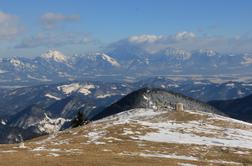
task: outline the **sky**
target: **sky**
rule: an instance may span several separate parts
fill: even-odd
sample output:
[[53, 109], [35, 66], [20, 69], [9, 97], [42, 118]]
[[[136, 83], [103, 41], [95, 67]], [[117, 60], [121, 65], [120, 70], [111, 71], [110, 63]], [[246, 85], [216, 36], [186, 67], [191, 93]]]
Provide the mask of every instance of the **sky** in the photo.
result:
[[[37, 56], [49, 49], [57, 49], [62, 51], [67, 54], [82, 53], [106, 48], [106, 46], [121, 40], [128, 39], [133, 36], [140, 38], [143, 42], [156, 45], [160, 44], [181, 47], [187, 49], [197, 49], [201, 47], [216, 49], [219, 51], [227, 51], [248, 52], [252, 51], [252, 0], [70, 0], [0, 0], [0, 57], [17, 56]], [[178, 40], [176, 37], [183, 34], [183, 38]], [[176, 43], [172, 39], [176, 38]], [[190, 44], [194, 41], [195, 45]], [[155, 40], [151, 40], [154, 36]], [[127, 42], [133, 42], [129, 40]]]

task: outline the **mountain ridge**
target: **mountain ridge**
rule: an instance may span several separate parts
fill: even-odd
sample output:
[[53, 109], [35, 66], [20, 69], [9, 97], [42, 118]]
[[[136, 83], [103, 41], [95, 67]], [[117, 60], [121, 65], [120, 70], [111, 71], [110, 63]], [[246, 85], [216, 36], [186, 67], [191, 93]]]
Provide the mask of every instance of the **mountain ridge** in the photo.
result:
[[208, 75], [225, 74], [223, 75], [234, 74], [249, 74], [249, 72], [252, 68], [252, 63], [250, 63], [252, 56], [251, 54], [224, 54], [216, 52], [212, 50], [186, 51], [182, 49], [172, 48], [168, 48], [162, 51], [150, 53], [140, 48], [131, 48], [131, 45], [127, 51], [127, 47], [113, 46], [116, 48], [101, 52], [97, 52], [80, 55], [67, 56], [56, 50], [50, 50], [40, 56], [32, 58], [21, 57], [5, 58], [0, 61], [0, 79], [5, 80], [4, 84], [38, 84], [52, 82], [62, 81], [83, 79], [88, 76], [93, 78], [101, 76], [110, 76], [115, 79], [121, 79], [128, 76], [138, 78], [139, 76], [164, 75], [170, 74], [179, 75], [190, 75], [199, 74], [203, 76]]
[[217, 100], [208, 102], [208, 104], [209, 104], [225, 113], [231, 117], [235, 117], [237, 119], [243, 120], [245, 121], [252, 122], [251, 118], [252, 116], [252, 95], [248, 95], [248, 96], [241, 98], [230, 100]]

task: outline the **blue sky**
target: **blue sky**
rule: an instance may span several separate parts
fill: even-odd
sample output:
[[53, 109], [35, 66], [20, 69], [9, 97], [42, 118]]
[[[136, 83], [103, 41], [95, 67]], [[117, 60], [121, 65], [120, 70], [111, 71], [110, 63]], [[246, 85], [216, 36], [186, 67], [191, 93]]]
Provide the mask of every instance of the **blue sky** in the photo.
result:
[[[69, 54], [74, 52], [69, 50], [76, 50], [77, 54], [89, 50], [97, 49], [104, 47], [108, 44], [126, 38], [130, 36], [146, 34], [167, 36], [181, 32], [192, 32], [201, 37], [206, 36], [228, 38], [234, 38], [238, 36], [246, 37], [251, 36], [252, 26], [252, 0], [70, 0], [27, 0], [23, 1], [17, 0], [0, 0], [0, 24], [3, 24], [0, 29], [0, 57], [5, 56], [19, 56], [19, 54], [30, 56], [44, 52], [47, 48], [54, 48], [62, 50]], [[50, 42], [46, 43], [46, 38], [50, 38]]]

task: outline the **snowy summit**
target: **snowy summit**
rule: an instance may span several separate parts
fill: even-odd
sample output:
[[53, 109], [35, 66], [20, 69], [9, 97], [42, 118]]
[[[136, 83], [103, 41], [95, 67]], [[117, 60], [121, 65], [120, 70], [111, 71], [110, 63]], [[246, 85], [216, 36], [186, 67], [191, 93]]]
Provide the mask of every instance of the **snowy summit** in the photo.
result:
[[51, 59], [57, 62], [66, 62], [67, 60], [66, 56], [62, 53], [58, 51], [54, 50], [49, 50], [49, 51], [43, 54], [42, 55], [43, 58], [47, 59]]

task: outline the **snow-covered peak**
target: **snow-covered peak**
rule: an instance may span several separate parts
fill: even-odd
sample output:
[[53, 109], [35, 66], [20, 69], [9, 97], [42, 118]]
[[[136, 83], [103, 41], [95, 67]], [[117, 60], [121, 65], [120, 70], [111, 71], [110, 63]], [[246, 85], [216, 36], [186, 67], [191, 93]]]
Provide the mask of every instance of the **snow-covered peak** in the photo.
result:
[[96, 53], [96, 55], [101, 56], [101, 58], [109, 63], [113, 66], [118, 67], [120, 67], [120, 65], [115, 59], [104, 53]]
[[215, 50], [209, 49], [201, 49], [197, 51], [200, 52], [198, 53], [204, 54], [210, 57], [210, 56], [214, 56], [218, 54], [217, 53]]
[[25, 65], [17, 58], [14, 57], [10, 59], [10, 63], [14, 66], [17, 67], [21, 67]]
[[240, 63], [243, 65], [248, 65], [252, 64], [252, 55], [247, 53], [245, 54], [244, 54], [243, 58], [243, 62]]
[[25, 62], [22, 58], [15, 57], [11, 57], [13, 58], [8, 59], [9, 62], [14, 68], [19, 69], [26, 69], [24, 68], [28, 69], [32, 69], [36, 67], [30, 63]]
[[170, 47], [165, 50], [165, 54], [168, 56], [172, 56], [180, 58], [186, 60], [184, 59], [189, 59], [191, 57], [191, 53], [186, 51], [182, 49], [172, 48]]
[[60, 52], [55, 50], [49, 50], [49, 51], [43, 54], [42, 55], [43, 58], [47, 59], [51, 59], [57, 62], [66, 62], [67, 60], [66, 56]]

